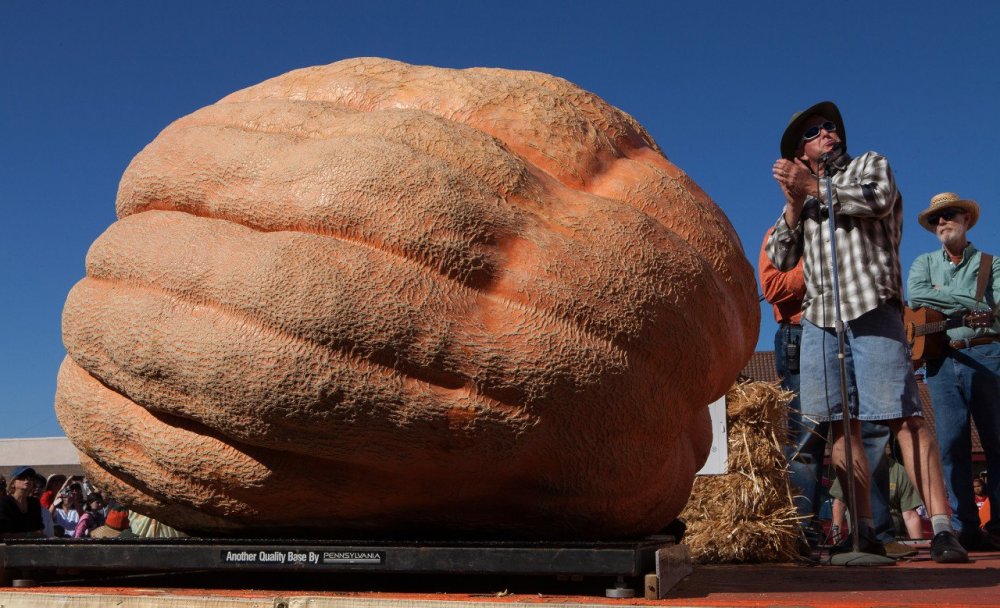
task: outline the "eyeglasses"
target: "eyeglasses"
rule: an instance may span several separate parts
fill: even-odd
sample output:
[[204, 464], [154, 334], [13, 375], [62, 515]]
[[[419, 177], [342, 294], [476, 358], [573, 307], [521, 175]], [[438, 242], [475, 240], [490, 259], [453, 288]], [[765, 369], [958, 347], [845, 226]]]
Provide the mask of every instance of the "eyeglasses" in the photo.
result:
[[952, 208], [951, 209], [947, 209], [940, 212], [934, 213], [928, 216], [927, 220], [930, 225], [934, 226], [938, 225], [940, 220], [942, 219], [950, 221], [960, 214], [965, 212], [961, 210]]
[[802, 136], [802, 141], [810, 141], [819, 136], [821, 130], [831, 133], [836, 132], [837, 128], [836, 124], [831, 121], [827, 121], [817, 125], [815, 125], [805, 130]]

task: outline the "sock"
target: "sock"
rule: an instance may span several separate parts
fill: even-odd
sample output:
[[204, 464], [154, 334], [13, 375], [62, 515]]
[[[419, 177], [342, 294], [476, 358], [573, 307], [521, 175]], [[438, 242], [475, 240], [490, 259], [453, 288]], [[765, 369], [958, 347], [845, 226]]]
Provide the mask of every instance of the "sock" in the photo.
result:
[[933, 532], [936, 535], [941, 532], [950, 532], [954, 533], [954, 530], [952, 526], [950, 516], [946, 514], [942, 514], [940, 515], [932, 515], [930, 519], [932, 524]]

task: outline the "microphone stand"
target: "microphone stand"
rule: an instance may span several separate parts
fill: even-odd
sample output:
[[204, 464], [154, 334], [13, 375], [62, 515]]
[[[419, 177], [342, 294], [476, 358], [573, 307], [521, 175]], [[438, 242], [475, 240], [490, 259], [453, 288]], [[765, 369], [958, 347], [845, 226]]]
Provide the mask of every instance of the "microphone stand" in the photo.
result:
[[845, 330], [841, 312], [836, 239], [836, 220], [832, 195], [831, 163], [838, 156], [828, 152], [821, 157], [827, 189], [827, 211], [829, 218], [830, 254], [832, 270], [832, 286], [835, 314], [835, 327], [838, 343], [838, 357], [840, 377], [840, 388], [843, 416], [843, 427], [847, 480], [846, 495], [851, 531], [852, 551], [831, 556], [830, 565], [855, 566], [895, 565], [895, 559], [860, 551], [860, 534], [855, 487], [855, 476], [853, 454], [852, 416], [850, 411], [845, 348]]

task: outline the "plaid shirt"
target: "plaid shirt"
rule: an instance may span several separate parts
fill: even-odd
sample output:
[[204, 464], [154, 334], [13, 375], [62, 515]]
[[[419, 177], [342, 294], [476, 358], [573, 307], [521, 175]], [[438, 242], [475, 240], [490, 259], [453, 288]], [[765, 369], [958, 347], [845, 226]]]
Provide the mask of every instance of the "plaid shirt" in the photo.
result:
[[[902, 276], [898, 250], [902, 234], [902, 200], [887, 160], [876, 152], [868, 152], [853, 159], [845, 153], [833, 163], [832, 196], [836, 214], [838, 275], [842, 320], [848, 322], [892, 299], [902, 303]], [[807, 291], [803, 306], [803, 316], [820, 327], [833, 327], [835, 323], [827, 207], [828, 196], [825, 177], [819, 181], [822, 202], [811, 196], [806, 199], [800, 220], [795, 229], [789, 229], [783, 218], [779, 218], [767, 243], [767, 255], [779, 270], [788, 271], [802, 258]]]

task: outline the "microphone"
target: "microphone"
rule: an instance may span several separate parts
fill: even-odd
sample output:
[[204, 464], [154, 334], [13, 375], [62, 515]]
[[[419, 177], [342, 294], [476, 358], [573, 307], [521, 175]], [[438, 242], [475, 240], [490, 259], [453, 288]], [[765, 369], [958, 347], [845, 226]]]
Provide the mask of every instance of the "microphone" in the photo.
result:
[[832, 160], [840, 156], [842, 147], [840, 143], [833, 143], [833, 147], [831, 151], [821, 155], [820, 160], [822, 163], [827, 164]]

